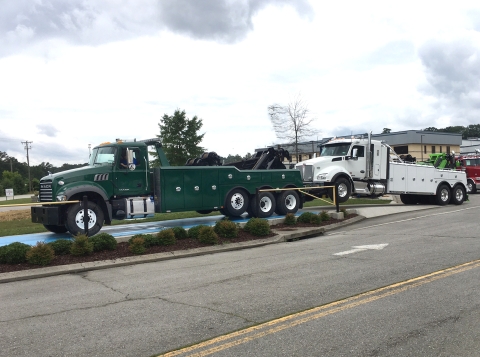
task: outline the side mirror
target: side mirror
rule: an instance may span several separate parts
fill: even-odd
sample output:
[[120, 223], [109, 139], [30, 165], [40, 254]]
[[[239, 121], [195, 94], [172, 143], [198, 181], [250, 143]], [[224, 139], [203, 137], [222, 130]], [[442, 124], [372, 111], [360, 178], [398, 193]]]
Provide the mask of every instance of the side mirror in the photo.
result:
[[358, 153], [358, 149], [356, 148], [355, 147], [352, 151], [352, 158], [357, 158]]

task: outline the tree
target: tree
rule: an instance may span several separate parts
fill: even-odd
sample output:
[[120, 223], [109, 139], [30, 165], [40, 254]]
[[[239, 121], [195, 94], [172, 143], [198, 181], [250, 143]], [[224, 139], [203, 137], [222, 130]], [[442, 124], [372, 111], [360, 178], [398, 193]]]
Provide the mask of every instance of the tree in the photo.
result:
[[[188, 119], [184, 110], [176, 109], [172, 117], [166, 114], [164, 114], [159, 123], [160, 135], [157, 136], [162, 140], [163, 149], [169, 161], [172, 166], [183, 166], [189, 158], [199, 157], [205, 150], [197, 145], [202, 141], [205, 134], [197, 134], [203, 125], [202, 120], [195, 116], [191, 119]], [[158, 158], [156, 162], [158, 165]]]
[[315, 135], [315, 131], [309, 125], [315, 120], [309, 117], [310, 113], [308, 106], [298, 94], [291, 102], [286, 105], [275, 104], [268, 106], [268, 113], [276, 135], [279, 139], [283, 139], [294, 145], [295, 155], [298, 162], [298, 143], [303, 139]]
[[5, 189], [9, 188], [13, 188], [14, 190], [14, 194], [22, 194], [27, 193], [28, 189], [26, 186], [27, 181], [17, 172], [3, 171], [1, 182], [1, 186]]
[[389, 128], [383, 128], [382, 134], [384, 134], [391, 133], [391, 129]]

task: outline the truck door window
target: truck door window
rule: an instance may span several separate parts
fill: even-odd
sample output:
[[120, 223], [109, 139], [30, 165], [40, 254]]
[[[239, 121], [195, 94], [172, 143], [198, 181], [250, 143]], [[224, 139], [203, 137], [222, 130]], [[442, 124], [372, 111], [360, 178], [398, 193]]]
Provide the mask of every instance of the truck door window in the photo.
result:
[[356, 145], [357, 146], [353, 146], [352, 152], [352, 154], [354, 149], [357, 149], [357, 153], [356, 157], [364, 157], [365, 155], [365, 148], [364, 146]]

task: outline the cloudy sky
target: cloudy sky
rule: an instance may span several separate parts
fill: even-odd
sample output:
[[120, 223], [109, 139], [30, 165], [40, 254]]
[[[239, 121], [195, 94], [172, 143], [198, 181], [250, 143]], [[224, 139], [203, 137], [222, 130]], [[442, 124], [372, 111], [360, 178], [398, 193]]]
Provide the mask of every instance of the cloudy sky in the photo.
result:
[[30, 164], [49, 162], [55, 165], [83, 163], [88, 160], [88, 146], [115, 139], [152, 138], [159, 134], [158, 122], [164, 113], [171, 114], [178, 108], [185, 110], [189, 118], [196, 115], [203, 120], [205, 136], [202, 146], [223, 156], [252, 152], [256, 148], [279, 143], [268, 117], [267, 107], [273, 103], [286, 104], [298, 95], [308, 104], [316, 133], [311, 139], [371, 131], [378, 134], [385, 126], [395, 131], [480, 123], [480, 2], [458, 0], [454, 2], [416, 1], [232, 0], [68, 0], [0, 0], [0, 150], [26, 163], [26, 152], [21, 142], [31, 141]]

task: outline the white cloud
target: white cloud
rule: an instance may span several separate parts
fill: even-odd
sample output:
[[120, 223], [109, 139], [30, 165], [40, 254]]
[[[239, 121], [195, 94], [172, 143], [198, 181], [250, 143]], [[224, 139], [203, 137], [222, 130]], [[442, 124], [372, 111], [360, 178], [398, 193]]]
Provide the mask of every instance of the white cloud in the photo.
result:
[[164, 113], [172, 114], [176, 108], [184, 109], [189, 117], [196, 115], [203, 120], [205, 135], [203, 146], [222, 155], [247, 153], [277, 141], [267, 115], [267, 105], [274, 103], [287, 103], [295, 94], [300, 93], [317, 119], [315, 127], [320, 137], [370, 131], [379, 132], [385, 127], [397, 130], [477, 124], [479, 111], [478, 60], [480, 49], [480, 6], [472, 1], [460, 1], [446, 7], [434, 1], [393, 3], [381, 1], [347, 2], [224, 0], [200, 2], [190, 0], [157, 2], [149, 0], [134, 3], [118, 0], [112, 2], [43, 0], [34, 2], [20, 0], [5, 4], [0, 14], [0, 137], [9, 139], [1, 141], [0, 150], [25, 162], [25, 153], [20, 141], [33, 141], [31, 163], [49, 162], [59, 166], [65, 163], [84, 163], [88, 158], [88, 145], [118, 138], [149, 138], [159, 134], [158, 121]]

